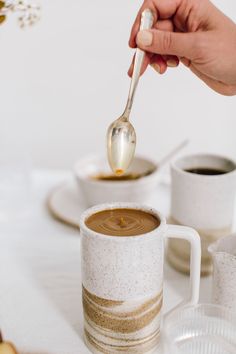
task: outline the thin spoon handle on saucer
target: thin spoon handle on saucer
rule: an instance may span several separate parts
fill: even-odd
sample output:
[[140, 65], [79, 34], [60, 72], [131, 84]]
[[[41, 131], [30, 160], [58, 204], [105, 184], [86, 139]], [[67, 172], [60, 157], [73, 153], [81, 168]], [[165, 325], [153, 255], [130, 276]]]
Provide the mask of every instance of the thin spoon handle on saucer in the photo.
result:
[[[127, 104], [125, 110], [124, 114], [127, 119], [129, 119], [129, 115], [131, 111], [132, 106], [134, 97], [139, 80], [142, 65], [145, 53], [145, 52], [137, 48], [136, 51], [134, 65], [133, 73], [130, 86]], [[140, 30], [150, 29], [153, 25], [154, 18], [151, 9], [147, 9], [142, 12]]]
[[162, 159], [158, 164], [158, 169], [162, 168], [167, 162], [168, 162], [179, 152], [186, 146], [188, 145], [189, 141], [189, 139], [188, 141], [187, 139], [182, 142], [163, 158]]

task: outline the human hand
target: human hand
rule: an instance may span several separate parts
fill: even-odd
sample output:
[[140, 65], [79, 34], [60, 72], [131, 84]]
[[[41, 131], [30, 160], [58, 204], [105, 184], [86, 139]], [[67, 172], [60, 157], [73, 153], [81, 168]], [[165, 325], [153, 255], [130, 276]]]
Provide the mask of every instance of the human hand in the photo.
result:
[[[178, 66], [179, 60], [211, 88], [217, 92], [224, 95], [236, 95], [236, 24], [225, 15], [208, 0], [145, 0], [135, 20], [130, 37], [129, 44], [133, 49], [137, 46], [147, 52], [143, 66], [142, 74], [150, 63], [160, 74], [165, 72], [168, 66]], [[147, 8], [151, 9], [154, 16], [154, 24], [153, 29], [139, 32], [139, 28], [142, 11]], [[133, 69], [132, 63], [128, 73], [131, 77]]]

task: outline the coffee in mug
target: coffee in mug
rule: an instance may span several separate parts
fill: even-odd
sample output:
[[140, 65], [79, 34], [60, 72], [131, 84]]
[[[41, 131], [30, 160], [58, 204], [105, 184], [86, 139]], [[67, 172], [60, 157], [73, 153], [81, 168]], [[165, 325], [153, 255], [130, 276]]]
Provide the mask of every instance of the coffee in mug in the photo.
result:
[[200, 167], [193, 167], [195, 168], [191, 168], [184, 170], [187, 172], [202, 175], [219, 175], [224, 174], [230, 171], [219, 169], [214, 168]]
[[136, 236], [150, 232], [157, 228], [160, 224], [160, 220], [153, 215], [142, 210], [132, 209], [121, 209], [104, 210], [94, 214], [90, 216], [86, 222], [87, 227], [94, 231], [105, 235], [121, 237], [126, 236]]
[[200, 239], [196, 231], [188, 227], [167, 225], [164, 217], [152, 208], [130, 203], [112, 203], [97, 206], [87, 210], [82, 216], [80, 221], [82, 240], [81, 250], [82, 268], [83, 305], [84, 315], [84, 338], [89, 349], [94, 353], [137, 353], [141, 354], [150, 353], [159, 345], [160, 327], [162, 315], [163, 283], [164, 239], [170, 237], [183, 238], [191, 243], [192, 256], [191, 281], [191, 296], [185, 301], [195, 305], [198, 301], [200, 274]]
[[137, 180], [142, 178], [148, 176], [153, 173], [156, 169], [151, 169], [143, 173], [127, 173], [123, 175], [118, 176], [120, 175], [101, 173], [96, 175], [92, 175], [91, 178], [92, 180], [109, 181], [128, 181]]

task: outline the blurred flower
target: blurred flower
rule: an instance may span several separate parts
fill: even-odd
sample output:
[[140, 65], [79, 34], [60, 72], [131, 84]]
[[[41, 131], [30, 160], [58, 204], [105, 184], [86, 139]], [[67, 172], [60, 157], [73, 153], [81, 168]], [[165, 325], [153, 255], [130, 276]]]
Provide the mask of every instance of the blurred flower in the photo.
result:
[[18, 15], [18, 22], [20, 27], [22, 28], [35, 24], [40, 19], [40, 15], [41, 9], [40, 5], [27, 0], [8, 0], [2, 1], [0, 0], [0, 25], [5, 21], [9, 13], [17, 13]]

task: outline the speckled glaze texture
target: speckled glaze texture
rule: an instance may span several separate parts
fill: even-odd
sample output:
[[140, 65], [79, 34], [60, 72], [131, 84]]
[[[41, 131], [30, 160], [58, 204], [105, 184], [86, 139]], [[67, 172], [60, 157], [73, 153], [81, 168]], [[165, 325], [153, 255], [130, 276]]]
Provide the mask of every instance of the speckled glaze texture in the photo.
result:
[[[164, 237], [171, 237], [172, 231], [177, 233], [180, 238], [189, 239], [193, 248], [193, 254], [192, 265], [193, 273], [191, 277], [191, 304], [198, 302], [200, 274], [200, 238], [194, 230], [178, 226], [167, 226], [164, 218], [157, 212], [151, 208], [132, 203], [112, 203], [97, 206], [89, 209], [82, 216], [80, 222], [82, 241], [81, 249], [83, 296], [84, 322], [84, 338], [89, 349], [94, 353], [116, 354], [122, 352], [136, 354], [152, 353], [157, 346], [159, 341], [162, 303], [164, 244]], [[125, 209], [130, 208], [144, 211], [152, 214], [160, 220], [160, 225], [154, 230], [145, 234], [134, 236], [111, 236], [103, 235], [89, 229], [86, 225], [86, 220], [95, 213], [104, 210], [118, 208]]]
[[[190, 226], [197, 230], [201, 236], [202, 244], [202, 275], [206, 275], [210, 273], [212, 269], [211, 258], [207, 250], [210, 243], [214, 242], [221, 237], [230, 233], [232, 228], [236, 187], [236, 177], [235, 162], [223, 157], [215, 155], [193, 155], [180, 158], [172, 164], [171, 174], [172, 178], [170, 223]], [[168, 259], [175, 268], [185, 273], [189, 273], [189, 248], [186, 242], [180, 241], [170, 240], [168, 250]], [[183, 170], [197, 167], [207, 167], [232, 171], [221, 175], [208, 176], [190, 173]]]
[[[82, 267], [83, 301], [85, 324], [85, 340], [87, 345], [93, 353], [150, 353], [157, 345], [159, 336], [161, 315], [162, 301], [163, 266], [164, 246], [163, 233], [166, 227], [165, 220], [161, 220], [162, 224], [155, 230], [145, 235], [122, 237], [101, 235], [87, 228], [84, 222], [89, 216], [98, 211], [111, 208], [114, 204], [109, 204], [92, 208], [82, 216], [81, 228], [82, 238]], [[132, 208], [155, 213], [151, 208], [142, 209], [139, 205], [132, 204]], [[131, 205], [124, 203], [120, 204], [116, 203], [116, 207], [124, 207]]]
[[219, 304], [228, 307], [236, 312], [236, 234], [227, 236], [216, 242], [209, 247], [209, 252], [211, 253], [213, 260], [213, 278], [212, 295], [212, 299], [213, 303]]
[[93, 156], [77, 162], [74, 168], [74, 173], [80, 189], [83, 195], [85, 203], [89, 206], [98, 205], [96, 204], [111, 202], [128, 202], [143, 203], [149, 200], [152, 195], [155, 191], [161, 175], [156, 167], [158, 165], [146, 158], [139, 157], [135, 157], [129, 172], [133, 173], [144, 174], [148, 171], [155, 170], [154, 172], [149, 175], [136, 180], [128, 181], [101, 181], [92, 179], [91, 176], [99, 174], [110, 174], [110, 168], [105, 157]]

